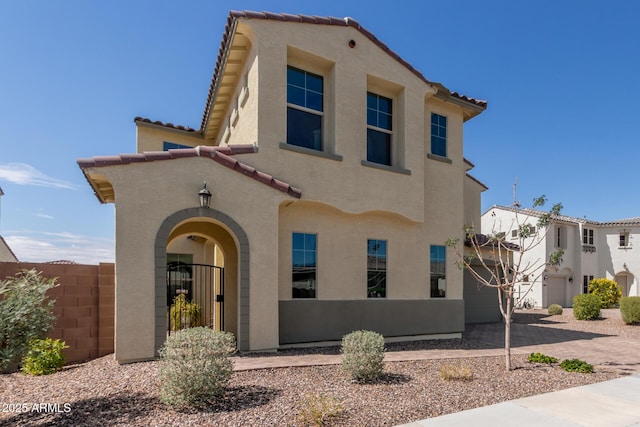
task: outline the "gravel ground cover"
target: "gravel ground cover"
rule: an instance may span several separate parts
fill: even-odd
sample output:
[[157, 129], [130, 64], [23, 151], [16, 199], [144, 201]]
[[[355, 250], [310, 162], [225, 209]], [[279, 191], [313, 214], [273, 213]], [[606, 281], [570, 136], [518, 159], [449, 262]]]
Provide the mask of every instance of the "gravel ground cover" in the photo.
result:
[[[524, 356], [513, 356], [514, 371], [504, 372], [504, 357], [485, 357], [385, 363], [384, 378], [378, 384], [352, 384], [337, 365], [326, 366], [253, 370], [234, 373], [228, 391], [222, 400], [199, 410], [175, 411], [167, 407], [160, 401], [156, 362], [144, 362], [119, 366], [110, 355], [88, 362], [67, 367], [62, 371], [45, 377], [30, 377], [18, 373], [0, 375], [0, 425], [23, 426], [208, 426], [240, 426], [303, 425], [299, 413], [304, 407], [303, 398], [312, 392], [336, 398], [344, 408], [341, 417], [330, 421], [328, 425], [349, 426], [394, 425], [538, 394], [615, 378], [621, 375], [619, 371], [599, 369], [593, 374], [567, 373], [557, 366], [529, 364]], [[539, 313], [533, 311], [518, 314], [516, 322], [535, 323], [551, 320], [550, 327], [589, 328], [604, 328], [638, 338], [638, 328], [629, 328], [616, 318], [604, 319], [599, 323], [584, 324], [571, 319], [570, 313], [546, 318]], [[389, 350], [429, 348], [477, 348], [478, 344], [460, 340], [426, 341], [389, 346]], [[473, 375], [472, 381], [446, 381], [440, 378], [440, 367], [453, 364], [469, 368]], [[15, 404], [26, 404], [29, 413], [15, 413]], [[46, 413], [40, 403], [57, 404]], [[304, 351], [335, 352], [336, 348]]]

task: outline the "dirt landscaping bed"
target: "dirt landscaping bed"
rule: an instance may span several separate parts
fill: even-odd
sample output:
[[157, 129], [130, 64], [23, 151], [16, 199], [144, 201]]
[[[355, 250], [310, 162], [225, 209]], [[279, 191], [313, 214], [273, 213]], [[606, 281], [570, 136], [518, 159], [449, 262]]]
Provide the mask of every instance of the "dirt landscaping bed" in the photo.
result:
[[[503, 357], [482, 357], [385, 363], [384, 379], [378, 383], [363, 385], [350, 382], [338, 365], [254, 370], [234, 373], [228, 391], [222, 400], [202, 409], [177, 412], [167, 407], [160, 401], [156, 362], [146, 362], [119, 366], [111, 356], [67, 367], [62, 371], [45, 377], [32, 377], [17, 373], [0, 376], [0, 425], [37, 426], [113, 426], [117, 425], [148, 426], [203, 426], [210, 425], [237, 426], [304, 425], [299, 414], [305, 406], [303, 398], [313, 392], [332, 398], [342, 406], [342, 415], [328, 424], [350, 426], [395, 425], [519, 398], [612, 379], [623, 375], [617, 370], [598, 369], [594, 374], [567, 373], [558, 366], [530, 364], [523, 355], [513, 356], [514, 371], [505, 373]], [[446, 381], [440, 378], [441, 366], [453, 364], [467, 367], [473, 375], [472, 381]], [[463, 340], [448, 340], [447, 347], [469, 348], [474, 344]], [[441, 347], [443, 343], [425, 342], [411, 344], [411, 349]], [[601, 322], [598, 327], [623, 327], [613, 320], [605, 325]], [[572, 320], [556, 322], [566, 327]], [[523, 322], [532, 321], [524, 316], [517, 320]], [[16, 413], [18, 408], [29, 412]]]

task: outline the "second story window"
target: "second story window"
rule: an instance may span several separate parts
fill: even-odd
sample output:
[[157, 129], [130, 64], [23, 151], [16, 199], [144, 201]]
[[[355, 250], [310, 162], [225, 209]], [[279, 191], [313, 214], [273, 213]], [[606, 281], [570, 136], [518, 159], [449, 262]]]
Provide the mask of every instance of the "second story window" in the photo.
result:
[[582, 243], [585, 245], [593, 245], [594, 243], [594, 230], [592, 229], [583, 228], [583, 234]]
[[323, 125], [324, 82], [323, 77], [288, 65], [287, 70], [287, 144], [323, 151], [322, 135]]
[[387, 165], [391, 165], [392, 161], [392, 100], [383, 96], [368, 92], [367, 95], [367, 161]]
[[432, 113], [431, 118], [431, 153], [438, 156], [447, 157], [447, 117], [434, 113]]
[[567, 230], [565, 226], [556, 226], [555, 233], [555, 247], [557, 248], [566, 249], [567, 247]]
[[623, 231], [619, 233], [619, 247], [626, 247], [630, 246], [629, 237], [629, 232], [625, 231]]

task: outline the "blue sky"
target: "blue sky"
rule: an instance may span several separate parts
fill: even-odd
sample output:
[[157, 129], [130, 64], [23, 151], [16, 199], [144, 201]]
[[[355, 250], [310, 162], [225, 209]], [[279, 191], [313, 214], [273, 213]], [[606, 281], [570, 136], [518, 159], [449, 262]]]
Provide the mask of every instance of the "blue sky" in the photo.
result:
[[21, 261], [73, 260], [88, 263], [113, 260], [114, 205], [100, 205], [76, 164], [77, 158], [135, 152], [135, 115], [198, 128], [229, 9], [251, 10], [353, 17], [428, 78], [465, 95], [489, 101], [488, 110], [465, 125], [465, 156], [477, 165], [472, 174], [491, 188], [483, 196], [483, 208], [512, 202], [514, 180], [518, 179], [518, 199], [527, 207], [535, 195], [546, 194], [550, 202], [563, 202], [565, 214], [600, 221], [640, 216], [636, 170], [640, 155], [635, 114], [640, 93], [640, 26], [640, 2], [626, 1], [443, 1], [246, 1], [68, 1], [0, 0], [0, 186], [6, 194], [1, 200], [0, 232]]

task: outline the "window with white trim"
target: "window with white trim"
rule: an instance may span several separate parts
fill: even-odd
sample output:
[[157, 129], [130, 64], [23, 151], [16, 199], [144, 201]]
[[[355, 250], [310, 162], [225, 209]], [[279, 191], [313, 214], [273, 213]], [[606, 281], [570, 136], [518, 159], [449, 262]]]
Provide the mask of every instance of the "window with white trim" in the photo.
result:
[[438, 156], [447, 157], [447, 117], [435, 113], [431, 113], [431, 153]]
[[583, 228], [583, 232], [582, 243], [585, 245], [593, 245], [594, 243], [594, 229]]

